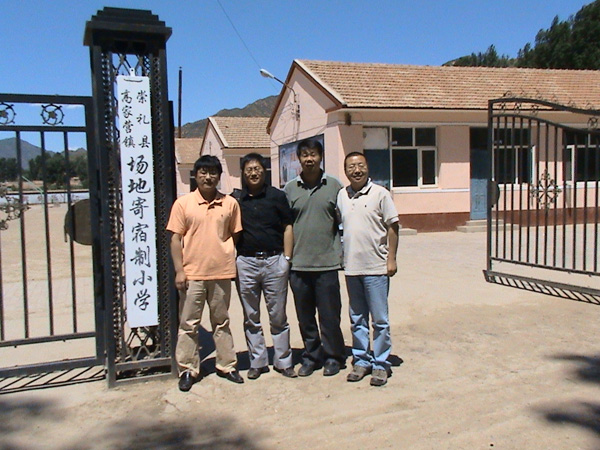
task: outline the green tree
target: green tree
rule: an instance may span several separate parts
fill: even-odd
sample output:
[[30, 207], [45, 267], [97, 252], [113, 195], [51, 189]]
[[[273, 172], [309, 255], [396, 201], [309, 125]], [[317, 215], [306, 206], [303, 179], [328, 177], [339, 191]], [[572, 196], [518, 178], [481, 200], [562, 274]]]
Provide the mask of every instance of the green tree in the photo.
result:
[[461, 57], [446, 64], [446, 65], [463, 66], [474, 66], [497, 67], [508, 67], [514, 65], [514, 60], [506, 55], [498, 55], [497, 51], [494, 45], [490, 45], [485, 52], [472, 53], [469, 55]]
[[0, 182], [13, 181], [17, 179], [18, 173], [18, 166], [16, 158], [0, 158]]

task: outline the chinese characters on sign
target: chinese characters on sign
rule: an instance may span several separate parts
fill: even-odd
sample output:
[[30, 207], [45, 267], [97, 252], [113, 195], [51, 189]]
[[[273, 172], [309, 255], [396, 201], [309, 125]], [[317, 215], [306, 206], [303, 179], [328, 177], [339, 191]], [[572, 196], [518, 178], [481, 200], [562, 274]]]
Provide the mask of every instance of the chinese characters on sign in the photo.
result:
[[127, 319], [130, 327], [152, 326], [158, 324], [157, 260], [156, 256], [155, 223], [152, 134], [149, 78], [137, 76], [117, 76], [117, 83], [123, 208], [125, 280], [127, 304]]

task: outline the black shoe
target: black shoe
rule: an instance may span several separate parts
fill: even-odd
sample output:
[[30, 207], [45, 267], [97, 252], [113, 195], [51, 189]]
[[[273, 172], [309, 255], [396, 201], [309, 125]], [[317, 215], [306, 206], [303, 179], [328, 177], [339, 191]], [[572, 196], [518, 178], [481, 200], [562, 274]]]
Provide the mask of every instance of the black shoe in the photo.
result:
[[192, 373], [188, 371], [184, 371], [180, 376], [178, 385], [180, 391], [185, 392], [189, 391], [196, 380]]
[[297, 374], [301, 377], [307, 377], [311, 375], [314, 371], [316, 369], [316, 365], [312, 362], [310, 361], [307, 361], [303, 362]]
[[291, 366], [284, 369], [280, 369], [274, 366], [274, 370], [279, 373], [288, 378], [295, 378], [298, 376], [295, 371], [293, 367], [294, 366]]
[[247, 377], [252, 380], [257, 379], [264, 373], [268, 373], [270, 371], [268, 366], [263, 366], [265, 367], [255, 368], [251, 368], [248, 370]]
[[241, 384], [244, 383], [244, 380], [237, 370], [233, 370], [233, 371], [225, 373], [226, 372], [217, 371], [217, 375], [228, 380], [237, 384]]
[[327, 360], [324, 366], [323, 375], [326, 376], [332, 376], [338, 374], [340, 371], [340, 363], [334, 360]]

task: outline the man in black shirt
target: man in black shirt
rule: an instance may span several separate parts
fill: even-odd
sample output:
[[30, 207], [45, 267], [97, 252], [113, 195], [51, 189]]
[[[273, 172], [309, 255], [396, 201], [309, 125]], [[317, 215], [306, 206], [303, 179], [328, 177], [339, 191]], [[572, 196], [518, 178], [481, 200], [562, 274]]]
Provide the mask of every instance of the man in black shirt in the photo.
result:
[[234, 194], [241, 207], [243, 231], [237, 246], [237, 287], [244, 311], [244, 326], [251, 366], [247, 375], [249, 379], [258, 379], [261, 374], [269, 371], [267, 350], [260, 320], [260, 296], [264, 294], [270, 321], [270, 328], [274, 350], [274, 370], [291, 379], [297, 376], [293, 368], [289, 326], [286, 313], [288, 276], [293, 248], [292, 213], [287, 201], [285, 193], [265, 183], [266, 172], [264, 159], [260, 154], [250, 153], [242, 158], [241, 163], [243, 186], [242, 191]]

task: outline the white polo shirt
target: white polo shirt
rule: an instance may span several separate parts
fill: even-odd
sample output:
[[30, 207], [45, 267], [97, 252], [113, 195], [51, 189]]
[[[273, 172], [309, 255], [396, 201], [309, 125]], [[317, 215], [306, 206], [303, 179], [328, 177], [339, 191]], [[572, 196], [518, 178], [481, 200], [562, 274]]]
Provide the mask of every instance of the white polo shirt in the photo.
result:
[[375, 184], [369, 179], [366, 185], [358, 192], [354, 192], [350, 186], [340, 190], [337, 199], [337, 206], [343, 226], [344, 271], [347, 276], [368, 275], [385, 275], [387, 271], [388, 242], [387, 237], [389, 226], [399, 220], [397, 211], [393, 202], [390, 192], [383, 187]]

